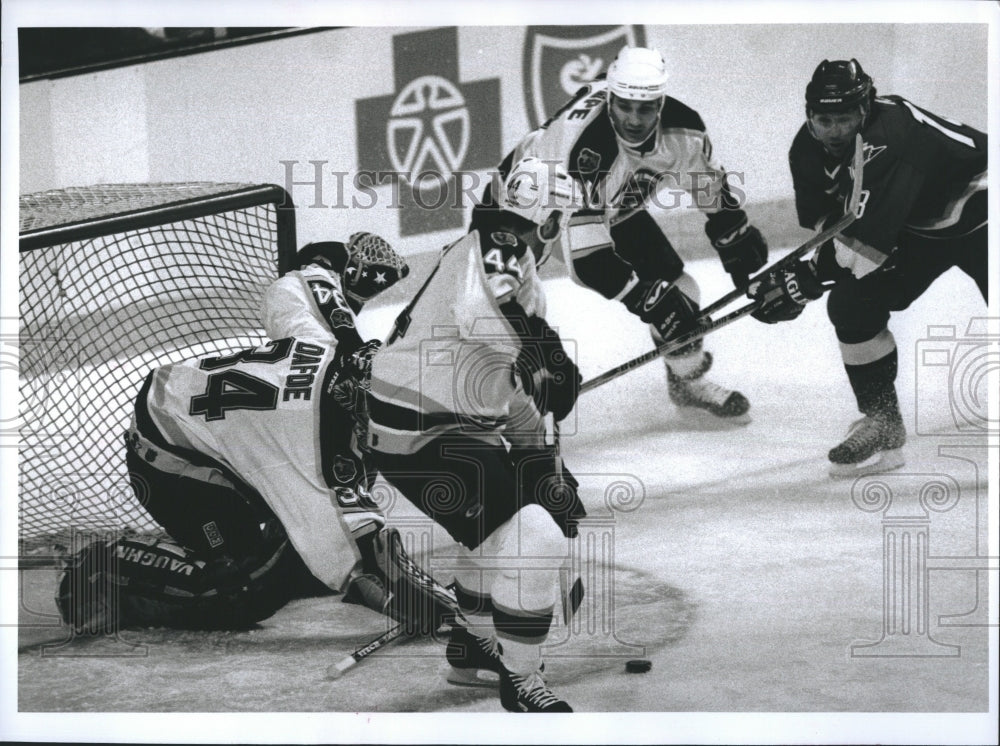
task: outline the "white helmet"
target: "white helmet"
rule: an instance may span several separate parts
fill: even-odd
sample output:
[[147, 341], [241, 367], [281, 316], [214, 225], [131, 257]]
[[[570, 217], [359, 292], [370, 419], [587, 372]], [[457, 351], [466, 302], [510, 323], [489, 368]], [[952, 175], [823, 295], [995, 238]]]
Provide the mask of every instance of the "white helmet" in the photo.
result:
[[664, 59], [658, 51], [649, 48], [624, 46], [607, 70], [608, 93], [627, 100], [647, 101], [659, 99], [666, 95], [668, 76]]
[[578, 183], [572, 178], [561, 164], [528, 156], [514, 165], [501, 188], [498, 203], [501, 209], [518, 215], [532, 222], [537, 226], [544, 225], [555, 210], [575, 211], [583, 206], [583, 195]]

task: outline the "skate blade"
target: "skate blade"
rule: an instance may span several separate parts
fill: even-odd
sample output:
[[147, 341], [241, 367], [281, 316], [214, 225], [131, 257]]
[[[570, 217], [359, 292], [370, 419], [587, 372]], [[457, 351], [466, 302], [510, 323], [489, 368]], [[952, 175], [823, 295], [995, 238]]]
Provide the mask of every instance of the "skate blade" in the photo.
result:
[[468, 669], [459, 669], [451, 667], [446, 680], [453, 685], [470, 687], [487, 688], [495, 688], [499, 686], [499, 674], [489, 670], [472, 668]]
[[835, 479], [845, 479], [895, 470], [905, 465], [905, 460], [902, 448], [880, 451], [865, 461], [854, 464], [830, 464], [829, 476]]
[[675, 409], [680, 420], [689, 426], [701, 430], [724, 430], [742, 427], [752, 422], [751, 414], [747, 413], [731, 417], [720, 417], [700, 408], [675, 405]]

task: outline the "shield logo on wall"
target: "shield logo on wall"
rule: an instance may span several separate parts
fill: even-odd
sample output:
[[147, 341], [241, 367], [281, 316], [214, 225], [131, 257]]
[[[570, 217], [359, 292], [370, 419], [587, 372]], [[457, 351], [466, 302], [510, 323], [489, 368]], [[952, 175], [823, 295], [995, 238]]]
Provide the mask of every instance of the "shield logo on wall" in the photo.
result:
[[605, 72], [623, 45], [645, 46], [645, 34], [642, 26], [627, 25], [623, 26], [528, 26], [523, 53], [523, 86], [526, 108], [531, 129], [537, 128], [562, 107], [579, 88]]

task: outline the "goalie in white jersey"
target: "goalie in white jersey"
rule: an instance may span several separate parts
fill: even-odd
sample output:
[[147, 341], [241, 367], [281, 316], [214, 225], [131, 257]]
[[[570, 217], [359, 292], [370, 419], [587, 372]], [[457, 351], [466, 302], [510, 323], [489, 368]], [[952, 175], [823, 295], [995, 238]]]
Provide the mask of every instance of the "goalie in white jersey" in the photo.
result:
[[[694, 206], [707, 214], [705, 232], [737, 287], [746, 286], [749, 275], [766, 264], [768, 245], [758, 229], [750, 225], [741, 205], [742, 193], [731, 184], [726, 173], [713, 157], [711, 142], [699, 114], [668, 94], [668, 77], [663, 57], [653, 49], [624, 47], [606, 74], [585, 86], [545, 124], [525, 137], [498, 167], [503, 177], [518, 160], [529, 155], [563, 166], [569, 174], [590, 187], [588, 208], [575, 214], [562, 241], [565, 262], [575, 280], [611, 299], [620, 301], [649, 326], [656, 345], [694, 329], [700, 301], [699, 288], [653, 215], [680, 206], [678, 196], [687, 192]], [[746, 422], [750, 403], [742, 393], [719, 386], [704, 377], [713, 360], [698, 341], [665, 357], [670, 399], [680, 408], [704, 410], [725, 421]], [[487, 207], [492, 199], [488, 191], [483, 202]]]
[[[450, 594], [423, 574], [402, 551], [397, 531], [383, 528], [385, 520], [366, 490], [374, 476], [366, 467], [364, 449], [366, 419], [363, 393], [377, 341], [362, 343], [354, 324], [354, 314], [368, 298], [405, 275], [405, 263], [379, 237], [358, 233], [347, 243], [313, 244], [300, 253], [299, 268], [272, 285], [263, 308], [268, 331], [297, 331], [309, 336], [284, 336], [259, 347], [166, 365], [151, 371], [138, 395], [126, 442], [126, 461], [132, 486], [138, 499], [169, 534], [170, 540], [130, 537], [95, 542], [76, 554], [63, 575], [57, 600], [64, 619], [80, 631], [135, 625], [192, 628], [243, 628], [269, 616], [291, 598], [324, 589], [346, 590], [358, 601], [410, 623], [415, 630], [433, 631], [453, 603]], [[359, 279], [371, 272], [388, 280], [380, 285], [351, 282], [351, 266]], [[335, 319], [332, 330], [319, 319]]]
[[381, 475], [461, 545], [454, 590], [469, 627], [455, 627], [447, 652], [452, 683], [476, 685], [499, 681], [502, 705], [511, 711], [566, 712], [570, 707], [551, 693], [541, 676], [540, 646], [547, 636], [559, 594], [560, 569], [578, 520], [585, 514], [569, 472], [558, 470], [554, 451], [545, 445], [544, 411], [563, 419], [575, 405], [580, 375], [556, 332], [545, 322], [545, 297], [535, 268], [549, 243], [559, 236], [562, 221], [582, 198], [579, 187], [564, 171], [532, 159], [527, 159], [513, 168], [500, 193], [500, 209], [479, 211], [471, 232], [443, 249], [437, 267], [398, 319], [387, 343], [373, 360], [370, 397], [370, 443]]

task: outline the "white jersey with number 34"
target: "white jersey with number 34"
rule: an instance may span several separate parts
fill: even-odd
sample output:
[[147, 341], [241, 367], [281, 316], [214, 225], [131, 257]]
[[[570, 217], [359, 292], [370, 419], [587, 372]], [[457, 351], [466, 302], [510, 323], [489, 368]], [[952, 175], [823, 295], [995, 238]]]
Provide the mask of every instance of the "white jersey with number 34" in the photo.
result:
[[133, 426], [151, 443], [181, 457], [193, 453], [206, 457], [226, 468], [259, 492], [285, 528], [292, 544], [316, 577], [336, 589], [356, 560], [352, 545], [333, 552], [332, 539], [345, 534], [331, 485], [336, 482], [333, 438], [349, 416], [323, 390], [332, 373], [335, 346], [312, 340], [285, 338], [231, 355], [199, 358], [157, 368], [151, 375], [148, 393], [138, 401]]

